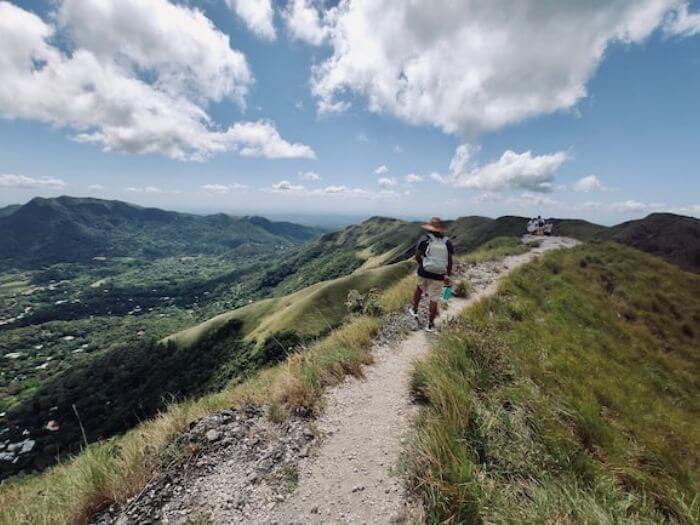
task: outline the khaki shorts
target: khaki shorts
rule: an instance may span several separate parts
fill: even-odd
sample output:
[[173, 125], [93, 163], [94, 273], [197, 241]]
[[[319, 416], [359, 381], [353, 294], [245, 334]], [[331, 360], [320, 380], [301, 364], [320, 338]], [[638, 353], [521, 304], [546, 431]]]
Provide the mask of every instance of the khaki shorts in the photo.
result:
[[424, 294], [427, 294], [430, 301], [437, 301], [441, 298], [443, 290], [444, 281], [435, 280], [422, 277], [418, 275], [417, 280], [417, 284]]

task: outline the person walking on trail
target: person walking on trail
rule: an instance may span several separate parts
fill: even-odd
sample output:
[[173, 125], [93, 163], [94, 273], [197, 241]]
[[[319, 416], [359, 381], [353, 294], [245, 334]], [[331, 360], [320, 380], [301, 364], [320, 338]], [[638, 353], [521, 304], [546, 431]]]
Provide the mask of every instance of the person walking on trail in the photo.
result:
[[443, 286], [451, 284], [450, 277], [452, 272], [453, 256], [454, 249], [451, 242], [445, 234], [447, 230], [442, 220], [438, 217], [434, 217], [422, 227], [427, 233], [419, 242], [416, 249], [416, 259], [418, 263], [417, 278], [417, 285], [409, 312], [414, 318], [418, 319], [418, 307], [424, 294], [428, 296], [429, 304], [429, 322], [425, 329], [429, 332], [435, 332], [434, 320], [438, 314], [438, 299], [442, 292]]

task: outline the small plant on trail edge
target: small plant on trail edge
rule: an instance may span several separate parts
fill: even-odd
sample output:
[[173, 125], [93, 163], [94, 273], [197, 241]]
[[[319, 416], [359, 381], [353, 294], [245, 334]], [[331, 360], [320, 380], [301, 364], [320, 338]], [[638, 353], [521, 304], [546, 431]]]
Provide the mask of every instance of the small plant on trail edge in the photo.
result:
[[376, 317], [381, 315], [382, 311], [381, 300], [381, 294], [379, 290], [375, 288], [369, 290], [364, 299], [363, 314]]
[[473, 292], [473, 288], [471, 284], [468, 280], [464, 279], [458, 282], [454, 287], [452, 294], [456, 297], [463, 298], [467, 298]]
[[381, 296], [379, 289], [372, 288], [364, 295], [354, 289], [349, 291], [347, 297], [345, 304], [350, 314], [362, 314], [375, 317], [380, 315], [382, 313]]
[[348, 292], [345, 304], [347, 308], [349, 313], [358, 313], [362, 312], [364, 305], [364, 296], [357, 290], [353, 289]]
[[268, 406], [267, 412], [267, 416], [269, 420], [275, 423], [281, 423], [286, 419], [287, 415], [287, 411], [284, 406], [277, 401], [273, 399]]

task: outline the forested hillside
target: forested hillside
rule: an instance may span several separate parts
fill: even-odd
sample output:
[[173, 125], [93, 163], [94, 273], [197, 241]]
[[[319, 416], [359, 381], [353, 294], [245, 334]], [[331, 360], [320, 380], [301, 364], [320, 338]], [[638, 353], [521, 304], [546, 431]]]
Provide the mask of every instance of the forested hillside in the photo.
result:
[[88, 261], [95, 257], [124, 257], [128, 256], [153, 258], [202, 254], [217, 254], [243, 246], [260, 246], [284, 244], [296, 244], [309, 240], [320, 233], [317, 229], [289, 223], [276, 223], [257, 217], [234, 217], [223, 214], [201, 216], [141, 207], [119, 201], [112, 201], [90, 198], [59, 197], [52, 199], [36, 198], [19, 208], [7, 208], [0, 216], [0, 264], [7, 268], [12, 267], [25, 269], [47, 264]]

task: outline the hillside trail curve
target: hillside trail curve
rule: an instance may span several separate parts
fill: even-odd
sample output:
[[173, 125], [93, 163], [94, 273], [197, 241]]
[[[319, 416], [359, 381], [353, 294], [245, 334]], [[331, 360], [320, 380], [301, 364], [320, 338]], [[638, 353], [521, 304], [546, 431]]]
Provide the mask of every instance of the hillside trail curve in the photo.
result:
[[[304, 422], [294, 421], [280, 426], [272, 423], [262, 414], [215, 414], [197, 423], [190, 433], [207, 432], [207, 438], [222, 446], [194, 460], [193, 464], [168, 470], [155, 479], [124, 507], [115, 506], [91, 522], [97, 525], [143, 523], [187, 524], [192, 523], [289, 525], [294, 524], [364, 524], [422, 523], [421, 506], [412, 501], [398, 467], [405, 438], [418, 409], [410, 400], [409, 381], [413, 363], [429, 353], [434, 336], [421, 330], [409, 331], [417, 326], [406, 310], [383, 316], [381, 328], [372, 349], [374, 364], [364, 367], [363, 379], [349, 378], [326, 393], [323, 413], [315, 420], [313, 432]], [[438, 330], [467, 308], [496, 291], [500, 281], [512, 271], [550, 250], [574, 247], [579, 241], [562, 237], [526, 237], [523, 242], [539, 241], [539, 245], [522, 254], [506, 257], [498, 261], [456, 265], [456, 279], [467, 278], [474, 289], [468, 299], [450, 298], [437, 321]], [[290, 470], [294, 472], [293, 482], [285, 486], [260, 480], [259, 472], [264, 471], [285, 479]], [[224, 447], [223, 442], [239, 436], [236, 447]], [[422, 304], [419, 313], [424, 325], [428, 306]], [[275, 457], [290, 457], [294, 459], [274, 462]], [[301, 446], [308, 440], [313, 440], [313, 447]], [[222, 425], [222, 419], [233, 422]]]
[[[373, 349], [375, 363], [366, 368], [364, 379], [350, 378], [328, 393], [324, 412], [316, 424], [324, 439], [316, 453], [301, 462], [298, 486], [290, 496], [263, 519], [261, 523], [295, 524], [364, 523], [368, 524], [421, 522], [420, 510], [407, 499], [403, 480], [395, 473], [402, 447], [402, 438], [408, 430], [416, 409], [410, 400], [408, 385], [412, 363], [430, 352], [432, 335], [422, 331], [416, 331], [393, 347], [381, 345]], [[507, 257], [500, 261], [476, 264], [467, 269], [465, 277], [471, 280], [474, 291], [468, 299], [451, 298], [438, 320], [438, 328], [466, 308], [495, 292], [501, 279], [512, 271], [550, 250], [574, 247], [577, 240], [560, 237], [538, 237], [540, 245], [523, 254]]]

